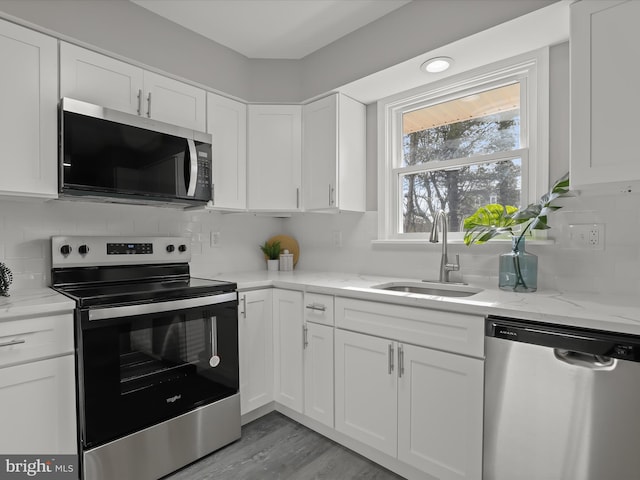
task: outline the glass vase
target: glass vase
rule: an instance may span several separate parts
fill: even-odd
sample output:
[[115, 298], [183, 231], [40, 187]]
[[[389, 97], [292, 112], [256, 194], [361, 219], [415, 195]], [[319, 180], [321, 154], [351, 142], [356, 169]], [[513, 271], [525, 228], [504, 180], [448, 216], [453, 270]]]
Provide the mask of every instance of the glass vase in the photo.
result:
[[538, 259], [536, 255], [525, 252], [525, 241], [524, 237], [514, 236], [512, 239], [512, 250], [508, 253], [501, 254], [499, 258], [499, 288], [503, 290], [519, 292], [535, 292], [537, 289], [537, 271]]

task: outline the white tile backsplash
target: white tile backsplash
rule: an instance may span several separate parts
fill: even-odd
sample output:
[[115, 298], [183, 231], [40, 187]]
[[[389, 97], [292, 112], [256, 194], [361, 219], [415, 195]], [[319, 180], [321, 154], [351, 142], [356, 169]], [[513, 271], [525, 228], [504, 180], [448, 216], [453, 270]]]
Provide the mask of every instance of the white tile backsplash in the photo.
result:
[[[0, 202], [0, 261], [6, 264], [14, 274], [12, 289], [38, 288], [50, 285], [51, 252], [50, 237], [54, 235], [168, 235], [190, 237], [192, 245], [192, 259], [191, 268], [194, 275], [210, 276], [225, 272], [265, 268], [258, 245], [271, 236], [282, 232], [282, 220], [245, 214], [241, 215], [225, 215], [218, 213], [186, 211], [179, 209], [147, 206], [112, 204], [60, 200], [46, 202], [2, 200]], [[210, 245], [210, 233], [214, 230], [221, 233], [221, 246], [212, 249]]]
[[[255, 215], [189, 211], [170, 208], [62, 201], [34, 202], [0, 200], [0, 259], [14, 271], [14, 288], [47, 287], [50, 281], [50, 236], [62, 234], [87, 235], [182, 235], [191, 238], [192, 252], [191, 272], [194, 276], [223, 277], [228, 273], [265, 269], [264, 260], [258, 246], [271, 236], [283, 233], [292, 235], [299, 241], [301, 253], [297, 269], [400, 276], [427, 279], [437, 279], [441, 246], [428, 244], [405, 246], [371, 244], [377, 235], [377, 212], [328, 214], [298, 214], [286, 219]], [[550, 237], [557, 241], [552, 245], [527, 244], [527, 250], [539, 256], [539, 288], [556, 288], [571, 292], [640, 293], [640, 195], [624, 195], [615, 196], [581, 196], [563, 200], [564, 207], [550, 216]], [[508, 249], [508, 244], [490, 242], [481, 246], [450, 245], [450, 255], [459, 254], [463, 277], [497, 277], [497, 256]], [[605, 223], [604, 251], [568, 249], [564, 235], [569, 223]], [[342, 247], [334, 246], [335, 231], [342, 232]], [[219, 232], [219, 245], [212, 245], [212, 232]]]

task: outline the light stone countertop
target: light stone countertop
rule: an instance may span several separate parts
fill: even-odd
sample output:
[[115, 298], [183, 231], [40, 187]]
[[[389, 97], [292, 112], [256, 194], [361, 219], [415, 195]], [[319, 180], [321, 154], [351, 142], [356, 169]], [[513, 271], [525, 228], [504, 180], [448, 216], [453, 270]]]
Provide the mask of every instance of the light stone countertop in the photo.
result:
[[498, 290], [495, 279], [488, 284], [483, 278], [468, 279], [470, 285], [480, 287], [483, 291], [469, 297], [447, 297], [376, 290], [371, 286], [396, 281], [421, 281], [419, 279], [332, 272], [269, 272], [265, 271], [219, 274], [212, 278], [237, 282], [239, 291], [271, 287], [297, 290], [374, 301], [478, 315], [482, 317], [488, 314], [566, 325], [640, 335], [640, 299], [636, 297], [599, 294], [584, 294], [553, 291], [539, 291], [532, 293], [517, 293]]
[[0, 296], [0, 322], [5, 320], [36, 316], [49, 315], [54, 315], [64, 313], [71, 313], [75, 307], [75, 302], [71, 299], [49, 288], [33, 289], [28, 289], [22, 290], [13, 288], [9, 290], [10, 296], [8, 297]]
[[[489, 314], [564, 325], [568, 325], [640, 335], [640, 298], [629, 296], [619, 296], [599, 294], [584, 294], [553, 291], [540, 291], [533, 293], [514, 293], [499, 290], [493, 282], [487, 283], [483, 279], [469, 280], [470, 285], [484, 288], [482, 292], [469, 297], [445, 297], [376, 290], [371, 286], [396, 281], [420, 281], [418, 279], [333, 272], [307, 272], [303, 271], [283, 272], [254, 271], [237, 273], [219, 274], [208, 277], [236, 282], [240, 291], [273, 287], [317, 293], [424, 308], [478, 315], [480, 317]], [[9, 297], [0, 297], [0, 322], [4, 320], [38, 315], [71, 312], [75, 304], [71, 299], [49, 288], [28, 290], [11, 290]]]

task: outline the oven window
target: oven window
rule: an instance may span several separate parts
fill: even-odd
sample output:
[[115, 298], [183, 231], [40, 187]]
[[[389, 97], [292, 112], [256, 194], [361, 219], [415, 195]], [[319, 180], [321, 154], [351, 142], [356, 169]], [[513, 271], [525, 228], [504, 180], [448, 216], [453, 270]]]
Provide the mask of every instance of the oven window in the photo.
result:
[[201, 318], [186, 320], [181, 314], [138, 321], [135, 329], [123, 328], [119, 333], [120, 361], [120, 384], [121, 394], [125, 394], [152, 386], [163, 382], [174, 381], [190, 375], [196, 375], [207, 367], [212, 356], [211, 343], [204, 340], [211, 339], [211, 321], [207, 318]]

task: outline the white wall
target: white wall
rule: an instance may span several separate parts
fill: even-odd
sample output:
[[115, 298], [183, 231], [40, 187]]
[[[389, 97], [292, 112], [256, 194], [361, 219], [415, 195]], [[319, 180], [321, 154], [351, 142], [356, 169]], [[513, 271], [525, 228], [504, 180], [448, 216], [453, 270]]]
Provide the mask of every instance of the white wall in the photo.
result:
[[173, 23], [129, 1], [120, 0], [0, 0], [0, 15], [102, 50], [107, 51], [250, 102], [299, 102], [330, 91], [347, 83], [396, 64], [445, 44], [551, 4], [558, 0], [454, 0], [414, 1], [344, 37], [299, 61], [267, 60], [250, 59]]

